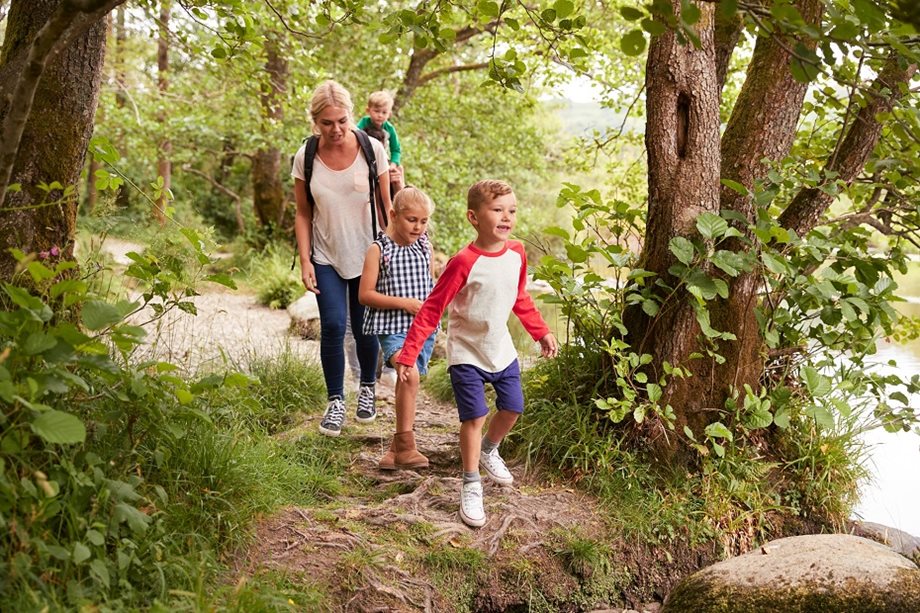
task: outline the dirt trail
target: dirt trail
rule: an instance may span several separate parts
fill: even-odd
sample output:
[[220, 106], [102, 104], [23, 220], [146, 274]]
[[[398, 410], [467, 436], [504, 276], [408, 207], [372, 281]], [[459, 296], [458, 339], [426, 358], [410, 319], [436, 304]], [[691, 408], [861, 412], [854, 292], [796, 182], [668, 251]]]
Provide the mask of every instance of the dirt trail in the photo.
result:
[[[563, 593], [575, 591], [574, 578], [563, 571], [550, 550], [554, 530], [587, 536], [603, 534], [603, 519], [593, 500], [571, 489], [546, 484], [519, 464], [508, 463], [516, 482], [511, 486], [499, 486], [484, 479], [487, 524], [478, 530], [463, 525], [458, 516], [460, 482], [459, 475], [458, 424], [455, 407], [435, 402], [422, 393], [417, 407], [417, 447], [430, 458], [431, 467], [418, 471], [379, 471], [375, 464], [387, 448], [394, 427], [393, 390], [382, 383], [378, 387], [378, 419], [368, 426], [349, 419], [341, 436], [360, 440], [364, 446], [349, 470], [369, 483], [364, 495], [341, 503], [335, 511], [294, 508], [286, 509], [261, 524], [241, 571], [252, 574], [265, 567], [297, 574], [334, 591], [342, 611], [458, 611], [456, 597], [432, 580], [404, 548], [378, 544], [410, 538], [418, 542], [408, 550], [430, 551], [444, 548], [481, 550], [489, 570], [474, 599], [474, 611], [503, 611], [526, 604], [527, 589]], [[285, 436], [296, 436], [299, 430], [317, 428], [321, 416], [318, 412]], [[602, 603], [584, 603], [585, 607], [565, 610], [595, 610], [620, 611]], [[508, 577], [507, 570], [517, 564], [523, 578]], [[358, 565], [349, 555], [356, 552], [367, 561]], [[641, 609], [655, 611], [654, 603]], [[521, 582], [537, 582], [523, 587]]]

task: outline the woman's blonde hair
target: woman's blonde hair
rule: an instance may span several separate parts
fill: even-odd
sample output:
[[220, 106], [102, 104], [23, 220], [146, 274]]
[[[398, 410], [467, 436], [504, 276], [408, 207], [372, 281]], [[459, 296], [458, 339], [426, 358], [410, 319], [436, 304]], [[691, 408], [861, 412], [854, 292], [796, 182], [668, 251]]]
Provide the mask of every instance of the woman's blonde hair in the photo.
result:
[[397, 192], [392, 203], [392, 207], [395, 213], [398, 214], [404, 211], [418, 206], [424, 207], [429, 216], [433, 213], [434, 205], [430, 198], [421, 190], [412, 186], [406, 186]]
[[344, 109], [347, 113], [349, 127], [355, 127], [353, 116], [353, 103], [349, 92], [340, 84], [333, 80], [327, 80], [322, 83], [315, 89], [311, 100], [310, 109], [311, 118], [313, 122], [313, 133], [318, 135], [318, 130], [316, 126], [316, 120], [318, 116], [325, 109], [330, 106]]

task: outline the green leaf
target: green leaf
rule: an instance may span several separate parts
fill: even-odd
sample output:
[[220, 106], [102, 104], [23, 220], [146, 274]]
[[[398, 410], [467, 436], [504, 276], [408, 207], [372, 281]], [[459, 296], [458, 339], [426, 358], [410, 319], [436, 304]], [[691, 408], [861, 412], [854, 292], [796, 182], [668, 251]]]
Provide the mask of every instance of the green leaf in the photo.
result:
[[90, 570], [92, 574], [104, 584], [106, 588], [110, 588], [110, 576], [104, 561], [98, 558], [90, 562]]
[[140, 510], [126, 503], [120, 503], [115, 505], [113, 516], [116, 521], [126, 523], [134, 534], [141, 534], [145, 533], [151, 518]]
[[73, 556], [73, 560], [75, 564], [80, 564], [85, 561], [91, 557], [91, 553], [88, 547], [82, 543], [78, 542], [74, 543]]
[[635, 21], [640, 19], [644, 17], [645, 13], [633, 7], [629, 6], [624, 6], [619, 9], [622, 16], [628, 21]]
[[690, 240], [680, 236], [672, 238], [669, 242], [669, 249], [680, 262], [688, 266], [691, 264], [695, 251], [693, 244]]
[[721, 216], [708, 212], [704, 212], [697, 217], [696, 222], [696, 226], [701, 235], [708, 239], [718, 238], [722, 236], [728, 228], [728, 224]]
[[789, 427], [790, 423], [790, 416], [789, 411], [785, 408], [779, 408], [776, 412], [773, 418], [774, 423], [781, 429], [785, 429]]
[[60, 444], [71, 444], [84, 442], [86, 435], [86, 430], [84, 424], [79, 418], [72, 414], [56, 410], [50, 410], [40, 414], [31, 424], [32, 430], [48, 442]]
[[708, 425], [705, 429], [705, 434], [711, 438], [720, 438], [732, 441], [733, 437], [732, 432], [722, 423], [718, 421]]
[[814, 419], [818, 426], [827, 429], [833, 428], [834, 424], [834, 419], [832, 414], [825, 406], [811, 405], [805, 408], [804, 413]]
[[38, 330], [29, 335], [23, 344], [22, 349], [26, 355], [36, 355], [51, 349], [57, 345], [58, 340], [55, 336], [47, 334]]
[[122, 320], [124, 314], [115, 305], [102, 301], [92, 300], [85, 303], [82, 310], [82, 319], [84, 326], [88, 329], [93, 331], [100, 330], [116, 323]]
[[556, 0], [553, 6], [556, 12], [557, 18], [561, 20], [567, 17], [573, 13], [575, 8], [574, 3], [570, 0]]
[[732, 180], [724, 178], [720, 180], [721, 184], [738, 193], [747, 196], [750, 192], [746, 187], [740, 183]]
[[830, 380], [822, 375], [814, 368], [805, 366], [801, 370], [802, 379], [806, 388], [813, 397], [820, 397], [825, 395], [830, 392], [831, 388]]
[[628, 56], [638, 56], [645, 50], [646, 44], [645, 36], [642, 30], [636, 29], [631, 31], [622, 37], [620, 43], [621, 50]]

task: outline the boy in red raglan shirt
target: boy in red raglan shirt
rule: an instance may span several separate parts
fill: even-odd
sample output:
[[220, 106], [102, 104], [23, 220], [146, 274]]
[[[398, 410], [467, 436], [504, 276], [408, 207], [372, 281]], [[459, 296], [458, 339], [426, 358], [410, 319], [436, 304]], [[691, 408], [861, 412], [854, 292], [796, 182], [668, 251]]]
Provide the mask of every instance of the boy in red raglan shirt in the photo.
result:
[[[497, 484], [511, 485], [513, 477], [498, 452], [498, 446], [523, 411], [523, 398], [517, 354], [507, 324], [510, 312], [514, 312], [533, 339], [539, 342], [543, 357], [556, 357], [557, 342], [526, 290], [527, 276], [526, 254], [521, 243], [508, 239], [515, 225], [517, 204], [512, 188], [502, 180], [482, 180], [469, 188], [467, 218], [478, 234], [474, 241], [451, 258], [431, 293], [415, 316], [396, 364], [398, 376], [405, 381], [426, 339], [437, 326], [444, 311], [448, 308], [447, 356], [451, 381], [460, 418], [460, 448], [463, 467], [460, 518], [469, 526], [478, 527], [486, 523], [479, 467]], [[492, 383], [496, 393], [497, 414], [491, 420], [486, 436], [482, 438], [482, 428], [489, 412], [484, 393], [484, 383]]]

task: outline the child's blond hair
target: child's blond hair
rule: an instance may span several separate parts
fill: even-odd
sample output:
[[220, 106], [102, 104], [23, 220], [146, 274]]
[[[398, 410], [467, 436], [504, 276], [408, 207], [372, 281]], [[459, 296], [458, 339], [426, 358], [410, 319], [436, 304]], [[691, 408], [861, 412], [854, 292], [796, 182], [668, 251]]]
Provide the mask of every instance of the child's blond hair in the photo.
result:
[[497, 198], [504, 195], [514, 193], [512, 188], [507, 182], [494, 179], [485, 179], [475, 183], [469, 188], [467, 196], [468, 210], [474, 210], [485, 204], [488, 204]]
[[396, 193], [392, 203], [393, 210], [397, 214], [417, 206], [424, 207], [429, 216], [433, 213], [434, 205], [430, 198], [421, 190], [412, 186], [406, 186]]
[[392, 108], [394, 101], [393, 96], [388, 92], [384, 90], [371, 93], [368, 99], [368, 108]]

